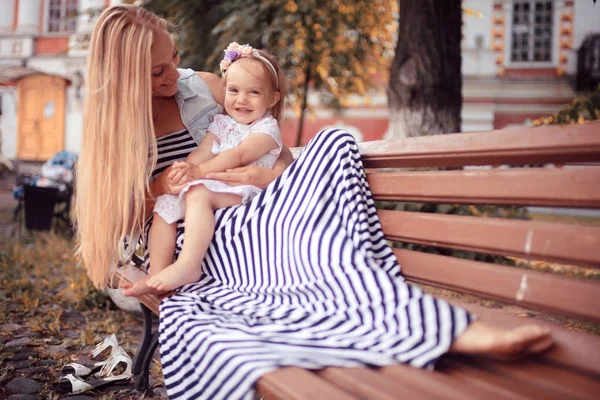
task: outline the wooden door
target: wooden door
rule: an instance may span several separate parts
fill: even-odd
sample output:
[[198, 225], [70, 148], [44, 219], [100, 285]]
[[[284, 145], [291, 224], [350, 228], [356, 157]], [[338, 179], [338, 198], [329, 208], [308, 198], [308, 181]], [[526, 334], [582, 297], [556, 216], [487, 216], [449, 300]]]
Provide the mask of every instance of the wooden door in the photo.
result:
[[64, 149], [65, 126], [65, 97], [66, 79], [47, 75], [36, 75], [20, 80], [18, 86], [18, 146], [17, 157], [22, 160], [41, 161], [49, 160], [56, 152]]

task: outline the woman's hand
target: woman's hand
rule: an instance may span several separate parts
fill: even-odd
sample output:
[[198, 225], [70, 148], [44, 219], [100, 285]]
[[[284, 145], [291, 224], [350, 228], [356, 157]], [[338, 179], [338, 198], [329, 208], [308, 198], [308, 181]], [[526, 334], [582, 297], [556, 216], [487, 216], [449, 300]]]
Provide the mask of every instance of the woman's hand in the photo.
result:
[[264, 189], [281, 174], [277, 170], [251, 165], [253, 166], [246, 166], [228, 170], [225, 172], [215, 172], [207, 174], [205, 178], [222, 181], [232, 185], [252, 185]]

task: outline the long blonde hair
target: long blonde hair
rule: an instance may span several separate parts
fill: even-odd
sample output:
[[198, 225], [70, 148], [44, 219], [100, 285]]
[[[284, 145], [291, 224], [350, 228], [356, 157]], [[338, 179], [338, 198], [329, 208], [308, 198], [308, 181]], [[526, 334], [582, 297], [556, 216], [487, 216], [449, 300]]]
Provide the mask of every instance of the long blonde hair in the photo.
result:
[[119, 5], [106, 9], [99, 18], [92, 33], [87, 58], [87, 70], [85, 87], [83, 133], [80, 156], [76, 171], [77, 175], [73, 215], [77, 232], [77, 252], [95, 286], [102, 289], [108, 282], [111, 269], [124, 256], [123, 245], [125, 237], [134, 237], [141, 231], [144, 222], [146, 190], [150, 181], [150, 174], [156, 163], [156, 139], [152, 120], [151, 49], [155, 32], [167, 31], [168, 24], [165, 20], [139, 6]]

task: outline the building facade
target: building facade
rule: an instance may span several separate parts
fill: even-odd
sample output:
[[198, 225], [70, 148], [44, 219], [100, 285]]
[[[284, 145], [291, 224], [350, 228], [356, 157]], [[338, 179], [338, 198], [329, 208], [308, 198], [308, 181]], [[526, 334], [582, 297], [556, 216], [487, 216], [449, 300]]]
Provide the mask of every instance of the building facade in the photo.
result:
[[[462, 131], [484, 131], [528, 124], [534, 119], [551, 114], [571, 103], [576, 94], [574, 87], [577, 68], [578, 51], [585, 39], [600, 32], [600, 2], [594, 6], [592, 0], [463, 0], [463, 31], [462, 54], [463, 90]], [[387, 98], [382, 90], [367, 103], [358, 98], [353, 100], [354, 105], [338, 115], [331, 110], [318, 107], [318, 95], [310, 96], [314, 110], [313, 115], [305, 120], [303, 143], [324, 127], [341, 126], [350, 131], [359, 140], [375, 140], [389, 137]], [[297, 119], [290, 112], [282, 125], [286, 144], [294, 145], [297, 135]], [[593, 60], [598, 65], [598, 54]]]
[[[575, 95], [574, 82], [577, 71], [577, 51], [588, 36], [600, 33], [600, 3], [594, 7], [592, 0], [463, 0], [464, 15], [463, 22], [463, 90], [462, 131], [483, 131], [527, 124], [533, 119], [550, 114], [570, 103]], [[85, 44], [99, 9], [124, 1], [116, 0], [0, 0], [0, 97], [0, 132], [2, 139], [2, 153], [12, 159], [43, 161], [59, 150], [79, 151], [82, 123], [82, 87], [85, 69]], [[303, 143], [323, 128], [334, 126], [345, 128], [359, 140], [374, 140], [389, 137], [387, 98], [384, 90], [367, 100], [361, 98], [352, 99], [350, 107], [339, 114], [319, 106], [317, 96], [312, 94], [309, 100], [315, 113], [305, 120]], [[290, 110], [281, 126], [285, 143], [292, 146], [296, 143], [297, 119]]]
[[2, 139], [2, 153], [9, 158], [30, 161], [44, 161], [58, 151], [65, 149], [77, 152], [80, 147], [83, 105], [82, 95], [85, 66], [85, 44], [98, 11], [110, 5], [122, 2], [113, 0], [0, 0], [1, 11], [0, 16], [0, 131]]

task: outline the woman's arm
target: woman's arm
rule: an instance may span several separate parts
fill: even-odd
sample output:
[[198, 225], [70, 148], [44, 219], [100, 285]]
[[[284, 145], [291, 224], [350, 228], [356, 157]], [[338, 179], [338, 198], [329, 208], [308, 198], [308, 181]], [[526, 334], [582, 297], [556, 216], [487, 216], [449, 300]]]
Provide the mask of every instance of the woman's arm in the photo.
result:
[[156, 198], [162, 194], [161, 189], [155, 179], [149, 186], [146, 191], [145, 200], [145, 210], [144, 221], [150, 216], [153, 211], [156, 202]]
[[149, 184], [145, 194], [145, 207], [146, 209], [145, 218], [148, 218], [152, 212], [157, 198], [161, 195], [168, 194], [177, 194], [184, 188], [188, 181], [185, 179], [181, 179], [178, 181], [170, 178], [169, 175], [173, 170], [173, 164], [159, 174], [155, 180]]
[[224, 181], [233, 185], [252, 185], [264, 189], [273, 181], [278, 178], [293, 161], [293, 156], [287, 147], [283, 146], [279, 157], [276, 163], [272, 169], [265, 168], [257, 166], [248, 166], [232, 169], [225, 172], [215, 172], [207, 174], [206, 178]]
[[222, 105], [224, 100], [224, 89], [222, 79], [218, 76], [212, 73], [204, 72], [196, 72], [197, 75], [208, 85], [211, 90], [216, 102]]

